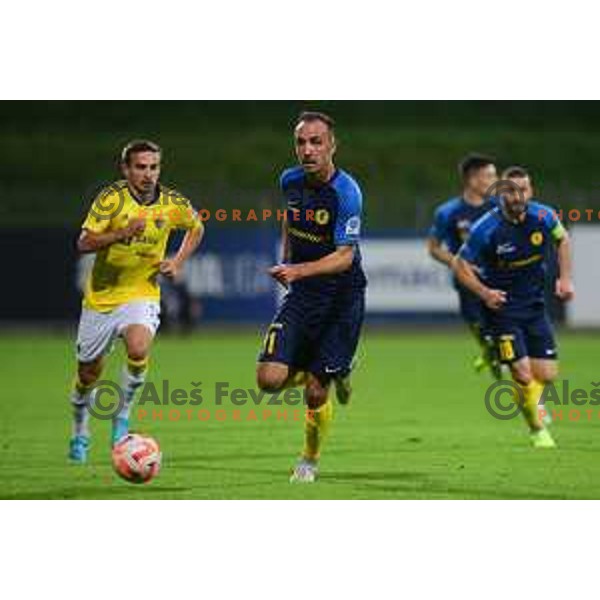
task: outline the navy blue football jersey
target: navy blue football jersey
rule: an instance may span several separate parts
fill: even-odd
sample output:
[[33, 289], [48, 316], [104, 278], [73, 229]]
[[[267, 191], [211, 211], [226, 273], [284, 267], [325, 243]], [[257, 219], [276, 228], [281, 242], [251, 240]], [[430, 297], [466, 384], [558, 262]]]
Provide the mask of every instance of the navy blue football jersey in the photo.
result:
[[283, 171], [280, 182], [286, 204], [288, 233], [290, 254], [289, 259], [292, 264], [316, 261], [334, 252], [340, 246], [350, 245], [355, 248], [352, 266], [348, 271], [340, 274], [307, 278], [292, 283], [292, 291], [310, 290], [337, 292], [345, 288], [360, 288], [366, 285], [359, 244], [362, 227], [362, 194], [357, 182], [347, 173], [338, 168], [328, 183], [316, 184], [307, 181], [304, 170], [299, 166]]
[[459, 251], [459, 256], [480, 267], [480, 277], [483, 283], [490, 288], [504, 290], [507, 294], [507, 302], [501, 311], [515, 313], [544, 303], [547, 254], [549, 247], [565, 235], [564, 228], [552, 209], [536, 201], [529, 201], [523, 222], [515, 223], [507, 219], [499, 207], [495, 208], [475, 224], [468, 239]]

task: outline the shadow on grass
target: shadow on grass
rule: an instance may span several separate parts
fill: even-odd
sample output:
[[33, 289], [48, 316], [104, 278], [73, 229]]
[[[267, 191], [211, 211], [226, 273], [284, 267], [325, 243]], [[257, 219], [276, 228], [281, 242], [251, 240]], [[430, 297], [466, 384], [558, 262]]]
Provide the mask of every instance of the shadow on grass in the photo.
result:
[[115, 485], [109, 484], [102, 486], [91, 487], [63, 488], [55, 490], [43, 491], [29, 491], [21, 493], [6, 494], [0, 495], [0, 499], [5, 500], [43, 500], [88, 499], [120, 499], [118, 497], [136, 499], [131, 496], [138, 490], [140, 491], [140, 499], [149, 495], [156, 495], [168, 493], [182, 493], [191, 491], [192, 488], [186, 487], [168, 487], [155, 485], [151, 484], [142, 486], [129, 485], [124, 482], [122, 486], [116, 481]]
[[321, 482], [351, 484], [355, 489], [365, 492], [398, 494], [402, 496], [419, 497], [423, 499], [501, 499], [512, 500], [533, 499], [546, 500], [567, 499], [566, 495], [538, 492], [526, 492], [464, 487], [446, 487], [441, 482], [432, 480], [431, 476], [423, 473], [415, 472], [389, 471], [385, 472], [331, 472], [321, 475]]
[[282, 459], [282, 453], [241, 453], [210, 454], [199, 453], [195, 455], [172, 455], [165, 464], [172, 466], [182, 465], [189, 466], [196, 466], [201, 467], [207, 463], [213, 463], [235, 461], [243, 462], [248, 460], [275, 459]]

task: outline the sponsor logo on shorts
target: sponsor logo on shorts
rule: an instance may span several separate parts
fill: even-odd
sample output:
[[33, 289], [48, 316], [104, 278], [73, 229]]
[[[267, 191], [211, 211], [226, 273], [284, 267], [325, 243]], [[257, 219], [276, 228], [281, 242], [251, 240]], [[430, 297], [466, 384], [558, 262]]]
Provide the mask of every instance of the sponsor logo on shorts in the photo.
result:
[[329, 367], [325, 367], [324, 370], [326, 374], [330, 374], [333, 375], [338, 373], [342, 370], [341, 369], [337, 367], [333, 368]]

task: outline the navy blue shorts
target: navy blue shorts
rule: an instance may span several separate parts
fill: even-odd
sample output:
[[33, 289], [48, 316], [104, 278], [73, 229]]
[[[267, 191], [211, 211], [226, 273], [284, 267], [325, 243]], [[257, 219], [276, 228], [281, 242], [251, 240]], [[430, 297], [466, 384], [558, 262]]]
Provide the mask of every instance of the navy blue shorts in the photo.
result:
[[276, 362], [286, 364], [293, 370], [310, 372], [324, 383], [338, 376], [346, 376], [350, 371], [359, 340], [365, 313], [365, 291], [360, 289], [336, 295], [332, 298], [315, 297], [310, 298], [302, 294], [291, 292], [286, 296], [280, 309], [266, 333], [263, 348], [259, 357], [259, 362]]
[[457, 290], [459, 297], [460, 314], [465, 322], [469, 325], [475, 325], [481, 327], [484, 319], [484, 304], [481, 298], [469, 290], [461, 286], [457, 286]]
[[558, 355], [553, 328], [545, 309], [542, 307], [515, 314], [507, 313], [505, 309], [497, 311], [485, 309], [485, 322], [487, 330], [493, 338], [495, 348], [499, 359], [502, 363], [509, 364], [525, 357], [540, 359], [554, 360], [558, 359]]

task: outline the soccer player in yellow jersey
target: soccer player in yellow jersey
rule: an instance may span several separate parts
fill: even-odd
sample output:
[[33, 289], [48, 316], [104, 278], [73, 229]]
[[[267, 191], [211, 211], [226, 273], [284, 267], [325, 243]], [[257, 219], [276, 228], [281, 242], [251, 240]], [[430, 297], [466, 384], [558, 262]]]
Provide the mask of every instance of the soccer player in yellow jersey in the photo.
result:
[[[95, 260], [86, 284], [77, 342], [77, 376], [71, 397], [74, 413], [69, 457], [76, 462], [86, 462], [89, 445], [89, 414], [87, 404], [93, 401], [93, 389], [102, 372], [104, 358], [118, 336], [123, 339], [127, 355], [122, 384], [123, 396], [118, 413], [113, 417], [112, 436], [113, 444], [127, 434], [129, 414], [135, 393], [144, 383], [153, 339], [159, 325], [160, 301], [159, 275], [175, 278], [183, 264], [200, 244], [203, 234], [203, 224], [188, 200], [178, 193], [160, 184], [161, 148], [153, 142], [140, 140], [129, 143], [122, 152], [121, 167], [125, 179], [114, 183], [103, 190], [94, 201], [82, 227], [77, 249], [83, 253], [95, 253]], [[172, 259], [164, 260], [170, 232], [182, 228], [187, 231], [176, 255]]]

